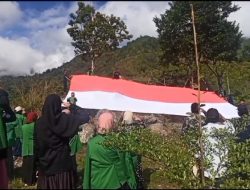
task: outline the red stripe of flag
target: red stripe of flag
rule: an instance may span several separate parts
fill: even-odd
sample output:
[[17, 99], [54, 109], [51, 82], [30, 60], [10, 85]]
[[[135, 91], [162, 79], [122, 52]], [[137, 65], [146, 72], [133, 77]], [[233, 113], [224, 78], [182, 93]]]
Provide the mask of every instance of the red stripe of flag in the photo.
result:
[[[150, 85], [143, 84], [127, 80], [121, 79], [115, 79], [103, 77], [96, 76], [82, 75], [74, 75], [71, 80], [70, 91], [80, 91], [84, 92], [89, 91], [99, 91], [119, 93], [129, 97], [143, 100], [164, 102], [171, 103], [188, 103], [197, 102], [197, 91], [189, 88], [175, 87], [164, 86]], [[226, 101], [213, 92], [205, 91], [201, 91], [201, 102], [206, 103], [225, 103]]]

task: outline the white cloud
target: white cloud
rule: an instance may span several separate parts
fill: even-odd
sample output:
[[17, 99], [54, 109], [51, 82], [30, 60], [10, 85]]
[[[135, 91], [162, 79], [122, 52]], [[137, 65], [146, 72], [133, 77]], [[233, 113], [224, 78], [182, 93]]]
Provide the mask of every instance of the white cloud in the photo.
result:
[[30, 15], [22, 25], [26, 28], [31, 30], [35, 30], [51, 28], [56, 27], [64, 27], [67, 23], [68, 22], [67, 17], [69, 15], [68, 10], [69, 9], [61, 5], [59, 5], [59, 6], [48, 9], [42, 12], [37, 12], [35, 15], [32, 10], [28, 10], [27, 15]]
[[66, 30], [66, 27], [62, 28], [58, 28], [60, 29], [54, 28], [50, 28], [45, 30], [41, 30], [37, 32], [33, 32], [30, 40], [31, 44], [31, 46], [38, 50], [39, 50], [47, 54], [51, 53], [58, 49], [62, 49], [64, 47], [71, 46], [70, 42], [71, 40]]
[[[60, 66], [64, 63], [71, 60], [74, 56], [74, 50], [71, 44], [71, 39], [66, 30], [68, 21], [69, 12], [76, 3], [72, 3], [72, 6], [67, 8], [60, 6], [54, 8], [48, 9], [42, 12], [36, 17], [32, 17], [25, 18], [25, 22], [23, 22], [23, 27], [27, 28], [29, 32], [26, 36], [21, 36], [13, 35], [9, 38], [5, 38], [0, 36], [0, 47], [4, 47], [0, 55], [0, 60], [1, 64], [0, 69], [0, 75], [23, 75], [30, 74], [30, 70], [33, 69], [37, 72], [42, 72], [48, 69], [54, 68]], [[32, 11], [31, 14], [26, 15], [33, 15]]]
[[5, 73], [0, 73], [2, 75], [7, 73], [8, 74], [14, 75], [23, 74], [28, 74], [28, 71], [33, 67], [40, 70], [41, 69], [37, 68], [37, 63], [45, 59], [44, 55], [38, 51], [35, 50], [30, 47], [27, 43], [27, 42], [20, 40], [15, 40], [7, 39], [0, 37], [0, 46], [5, 48], [1, 48], [0, 57], [0, 62], [2, 63], [0, 66], [0, 71], [5, 69]]
[[[59, 66], [68, 61], [74, 57], [74, 52], [71, 43], [71, 39], [66, 30], [68, 28], [69, 14], [77, 9], [77, 2], [73, 2], [70, 7], [59, 6], [48, 9], [42, 12], [37, 12], [32, 9], [25, 13], [26, 16], [21, 24], [25, 28], [29, 31], [29, 34], [25, 36], [11, 36], [10, 39], [1, 37], [0, 45], [6, 49], [0, 54], [1, 65], [0, 70], [5, 70], [5, 72], [0, 73], [0, 75], [7, 74], [18, 75], [29, 74], [32, 68], [37, 72], [42, 72], [49, 68], [54, 68]], [[169, 5], [165, 2], [108, 2], [98, 10], [110, 14], [112, 10], [113, 14], [122, 18], [127, 17], [126, 21], [128, 26], [129, 31], [133, 34], [135, 39], [141, 35], [149, 35], [156, 36], [155, 27], [153, 21], [152, 22], [153, 17], [165, 11], [165, 7]], [[95, 2], [88, 1], [84, 3], [95, 6]], [[123, 14], [119, 14], [120, 11]]]
[[97, 10], [101, 12], [109, 15], [112, 14], [119, 17], [124, 21], [127, 26], [128, 30], [132, 35], [133, 33], [133, 39], [134, 39], [142, 35], [147, 35], [156, 37], [157, 35], [155, 23], [154, 24], [153, 19], [155, 16], [159, 17], [159, 15], [164, 13], [167, 8], [169, 8], [168, 2], [166, 1], [150, 1], [146, 2], [140, 1], [116, 1], [118, 2], [113, 1], [109, 1]]
[[[72, 2], [70, 7], [66, 7], [62, 5], [48, 9], [42, 12], [31, 10], [23, 12], [20, 9], [18, 3], [12, 2], [0, 2], [0, 31], [17, 23], [20, 23], [28, 32], [25, 36], [21, 36], [17, 33], [9, 32], [9, 38], [0, 36], [0, 47], [2, 47], [0, 53], [0, 75], [23, 75], [30, 74], [30, 70], [33, 69], [37, 72], [42, 72], [48, 69], [57, 67], [68, 61], [74, 57], [74, 52], [71, 43], [71, 39], [66, 30], [68, 28], [69, 14], [77, 10], [77, 2]], [[154, 16], [158, 17], [162, 14], [169, 8], [168, 2], [164, 1], [157, 2], [157, 1], [146, 2], [140, 1], [118, 2], [110, 1], [100, 7], [96, 10], [109, 15], [113, 14], [123, 19], [134, 39], [140, 36], [147, 35], [157, 37], [156, 27], [153, 21]], [[250, 36], [250, 22], [248, 22], [248, 12], [250, 9], [250, 2], [234, 2], [243, 8], [230, 16], [230, 20], [235, 20], [239, 23], [244, 35]], [[95, 7], [96, 2], [84, 2]], [[25, 17], [21, 18], [23, 14]]]
[[0, 46], [5, 48], [1, 48], [0, 57], [0, 63], [1, 61], [0, 70], [0, 75], [23, 75], [30, 74], [30, 70], [33, 69], [37, 72], [42, 72], [50, 68], [54, 68], [60, 66], [64, 62], [68, 61], [68, 58], [72, 58], [74, 56], [69, 52], [72, 52], [69, 45], [65, 47], [61, 46], [58, 47], [50, 53], [45, 53], [36, 49], [32, 48], [30, 44], [28, 39], [23, 38], [12, 40], [13, 39], [4, 38], [0, 37]]
[[235, 20], [238, 24], [239, 22], [240, 30], [242, 30], [243, 35], [247, 37], [250, 37], [250, 24], [249, 20], [250, 16], [249, 17], [250, 6], [250, 2], [248, 1], [238, 1], [236, 2], [232, 2], [240, 7], [241, 7], [238, 11], [233, 13], [230, 15], [228, 20], [233, 21]]
[[4, 1], [0, 1], [0, 31], [9, 27], [13, 25], [18, 22], [21, 18], [22, 16], [22, 12], [19, 7], [19, 6], [16, 2]]

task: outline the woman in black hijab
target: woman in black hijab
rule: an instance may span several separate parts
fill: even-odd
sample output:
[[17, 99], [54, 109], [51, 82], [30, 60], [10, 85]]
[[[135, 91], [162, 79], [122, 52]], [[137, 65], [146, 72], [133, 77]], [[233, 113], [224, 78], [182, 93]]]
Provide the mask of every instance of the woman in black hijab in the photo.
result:
[[42, 115], [36, 123], [34, 136], [35, 146], [35, 156], [38, 169], [38, 181], [37, 185], [38, 189], [74, 189], [76, 184], [74, 176], [74, 172], [73, 163], [70, 154], [69, 140], [78, 132], [78, 127], [82, 124], [88, 122], [89, 118], [88, 116], [84, 117], [80, 117], [75, 115], [63, 113], [61, 105], [62, 103], [60, 96], [54, 94], [50, 94], [46, 99], [42, 109]]

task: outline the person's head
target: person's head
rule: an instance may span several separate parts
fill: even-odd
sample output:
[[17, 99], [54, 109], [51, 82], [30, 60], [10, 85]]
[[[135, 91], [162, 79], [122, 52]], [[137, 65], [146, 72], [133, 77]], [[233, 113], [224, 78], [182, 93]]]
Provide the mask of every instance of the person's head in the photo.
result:
[[14, 110], [15, 110], [15, 113], [20, 114], [22, 114], [23, 108], [21, 106], [17, 106]]
[[60, 112], [61, 114], [62, 108], [62, 101], [60, 97], [61, 96], [59, 96], [55, 94], [51, 94], [47, 96], [44, 103], [42, 110], [42, 114], [43, 116], [46, 115], [49, 117], [53, 117], [59, 114]]
[[[192, 103], [191, 106], [191, 112], [197, 114], [199, 113], [199, 104], [197, 103]], [[202, 106], [203, 107], [206, 105], [204, 104], [200, 104], [200, 110]]]
[[75, 97], [75, 93], [73, 92], [71, 92], [71, 97]]
[[192, 103], [191, 106], [191, 112], [197, 114], [199, 113], [198, 104], [199, 103]]
[[6, 108], [10, 106], [10, 104], [8, 94], [3, 88], [0, 88], [0, 107], [5, 109]]
[[28, 114], [27, 113], [25, 109], [26, 108], [22, 108], [22, 114], [24, 115]]
[[249, 114], [248, 109], [246, 104], [240, 104], [240, 106], [239, 104], [237, 108], [238, 110], [238, 114], [241, 118], [243, 115], [248, 115]]
[[115, 79], [119, 79], [120, 77], [120, 72], [116, 70], [113, 75], [114, 80]]
[[240, 104], [244, 104], [245, 103], [244, 99], [240, 99]]
[[36, 121], [38, 117], [38, 114], [35, 112], [29, 112], [27, 115], [27, 123], [32, 123]]
[[98, 120], [97, 133], [102, 134], [106, 134], [112, 131], [112, 128], [113, 130], [115, 126], [114, 121], [115, 118], [113, 113], [110, 111], [106, 111], [104, 112], [103, 112], [98, 116]]
[[133, 122], [133, 112], [129, 111], [125, 111], [123, 115], [123, 123], [126, 124], [132, 124]]
[[207, 111], [206, 118], [206, 123], [216, 123], [220, 121], [220, 116], [218, 110], [213, 108], [211, 108]]

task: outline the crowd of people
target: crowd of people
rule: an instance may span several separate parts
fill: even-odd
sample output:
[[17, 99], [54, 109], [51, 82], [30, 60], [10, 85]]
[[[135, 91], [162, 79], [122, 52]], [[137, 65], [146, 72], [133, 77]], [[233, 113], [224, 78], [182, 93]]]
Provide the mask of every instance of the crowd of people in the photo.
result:
[[[88, 143], [87, 154], [85, 160], [85, 168], [83, 182], [83, 188], [90, 189], [102, 188], [109, 189], [134, 189], [138, 187], [142, 177], [138, 175], [138, 169], [141, 165], [140, 160], [140, 156], [128, 152], [124, 152], [107, 148], [101, 144], [105, 139], [107, 134], [111, 132], [116, 127], [115, 122], [115, 114], [107, 110], [100, 110], [97, 114], [96, 126], [89, 129], [86, 125], [90, 121], [90, 117], [86, 112], [82, 112], [76, 108], [76, 99], [73, 92], [67, 102], [63, 102], [59, 95], [53, 94], [47, 96], [42, 109], [41, 116], [35, 112], [29, 111], [26, 113], [22, 107], [18, 105], [12, 112], [8, 97], [8, 93], [1, 89], [1, 106], [1, 124], [0, 130], [1, 138], [0, 171], [1, 175], [0, 182], [0, 188], [8, 189], [8, 182], [14, 178], [14, 168], [20, 167], [22, 171], [22, 180], [27, 187], [36, 184], [38, 189], [73, 189], [77, 188], [77, 170], [76, 155], [82, 148], [84, 143]], [[132, 118], [129, 117], [127, 112], [123, 123], [132, 124]], [[87, 133], [85, 137], [78, 136], [83, 132]]]
[[[103, 144], [109, 133], [113, 131], [117, 126], [114, 112], [107, 110], [100, 110], [96, 115], [93, 128], [87, 124], [93, 121], [89, 114], [80, 110], [76, 106], [77, 99], [73, 92], [67, 102], [63, 102], [59, 95], [53, 94], [47, 96], [44, 103], [41, 114], [31, 111], [25, 112], [24, 108], [18, 106], [12, 111], [9, 101], [8, 93], [0, 88], [0, 188], [7, 189], [9, 181], [13, 180], [15, 167], [21, 167], [22, 171], [22, 180], [27, 187], [36, 184], [38, 189], [73, 189], [77, 188], [77, 168], [76, 155], [83, 147], [85, 142], [87, 145], [87, 153], [85, 159], [85, 163], [83, 179], [83, 189], [143, 189], [143, 179], [141, 163], [141, 156], [133, 153], [107, 148]], [[206, 138], [205, 143], [205, 157], [211, 161], [211, 166], [205, 170], [205, 177], [210, 179], [212, 178], [218, 181], [222, 178], [226, 168], [226, 160], [228, 152], [227, 147], [225, 143], [222, 155], [218, 145], [223, 139], [216, 138], [214, 134], [222, 130], [231, 134], [237, 133], [240, 142], [250, 138], [249, 133], [249, 125], [241, 123], [246, 126], [241, 130], [235, 129], [234, 122], [241, 122], [243, 117], [248, 116], [248, 110], [245, 104], [241, 103], [238, 108], [240, 119], [230, 122], [224, 118], [216, 109], [212, 108], [206, 111], [200, 107], [202, 114], [201, 121], [202, 129]], [[191, 105], [191, 112], [184, 122], [182, 129], [183, 136], [191, 131], [197, 132], [199, 123], [199, 106], [196, 102]], [[123, 114], [122, 125], [126, 131], [131, 131], [141, 119], [131, 112], [128, 111]], [[192, 141], [194, 148], [197, 144], [197, 141]], [[197, 151], [196, 157], [199, 159], [199, 151]], [[220, 156], [226, 159], [221, 160]]]

